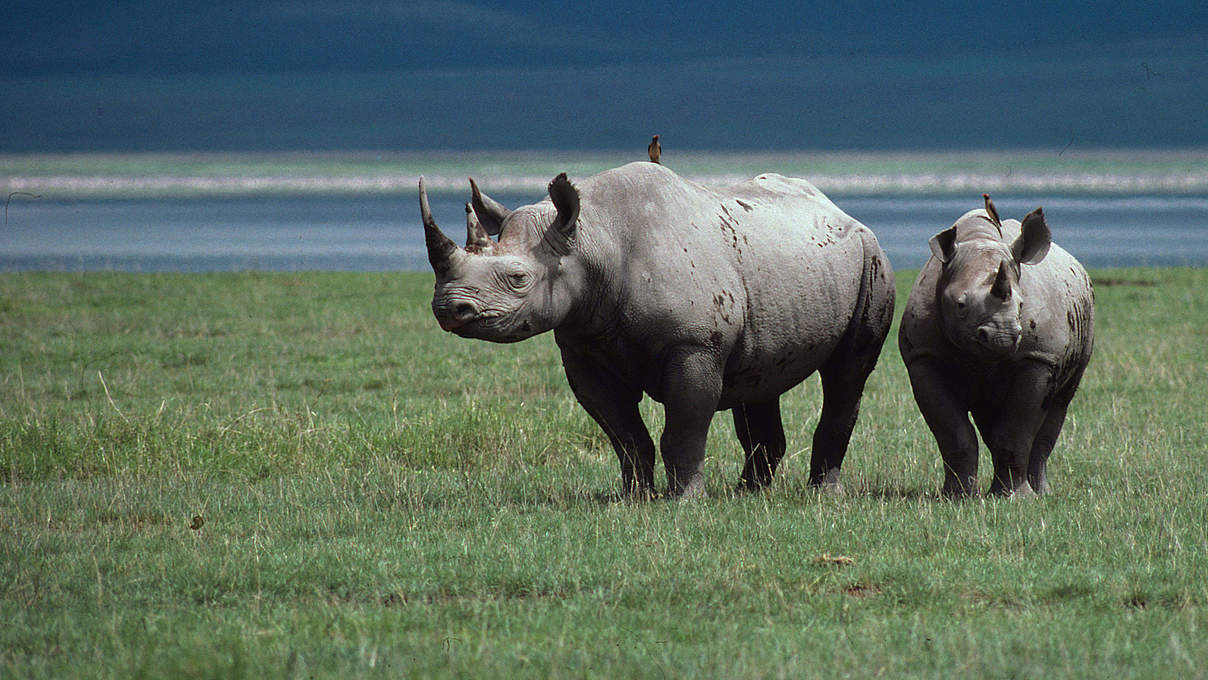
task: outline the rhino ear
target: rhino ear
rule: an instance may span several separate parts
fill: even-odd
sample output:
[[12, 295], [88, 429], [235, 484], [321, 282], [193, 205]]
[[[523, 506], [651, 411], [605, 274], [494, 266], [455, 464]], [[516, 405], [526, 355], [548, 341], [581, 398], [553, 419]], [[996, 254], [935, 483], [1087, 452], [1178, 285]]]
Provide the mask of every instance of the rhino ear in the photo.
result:
[[488, 235], [497, 235], [501, 230], [503, 222], [512, 212], [498, 202], [481, 192], [477, 184], [473, 178], [468, 178], [472, 191], [472, 205], [478, 220]]
[[1042, 209], [1038, 208], [1026, 215], [1021, 224], [1021, 234], [1012, 245], [1012, 251], [1015, 258], [1018, 262], [1026, 264], [1036, 264], [1042, 261], [1047, 254], [1051, 244], [1051, 231], [1046, 222]]
[[553, 203], [557, 210], [557, 218], [553, 227], [565, 237], [573, 236], [580, 209], [580, 199], [578, 191], [568, 179], [566, 173], [561, 173], [551, 181], [548, 187], [549, 194]]
[[937, 234], [930, 239], [929, 244], [930, 249], [934, 257], [942, 263], [946, 263], [951, 259], [955, 248], [956, 228], [953, 226]]

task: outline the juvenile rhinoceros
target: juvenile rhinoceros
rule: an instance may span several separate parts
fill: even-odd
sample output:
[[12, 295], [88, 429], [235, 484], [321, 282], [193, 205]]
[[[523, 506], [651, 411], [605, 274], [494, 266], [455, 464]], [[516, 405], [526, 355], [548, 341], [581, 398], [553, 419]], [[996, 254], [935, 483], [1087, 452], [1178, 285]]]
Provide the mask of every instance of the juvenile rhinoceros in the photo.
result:
[[992, 455], [994, 475], [989, 493], [999, 495], [1047, 493], [1046, 463], [1066, 418], [1066, 411], [1091, 356], [1093, 340], [1093, 290], [1088, 274], [1072, 256], [1054, 243], [1040, 207], [1021, 221], [1000, 220], [991, 199], [984, 194], [985, 209], [972, 210], [930, 240], [931, 256], [912, 288], [900, 326], [899, 343], [919, 408], [937, 440], [945, 468], [943, 492], [951, 497], [977, 493], [978, 441], [967, 415], [971, 414]]
[[747, 455], [740, 485], [753, 490], [769, 483], [786, 448], [778, 397], [817, 370], [821, 373], [825, 404], [813, 440], [810, 484], [836, 488], [867, 375], [872, 371], [891, 322], [895, 294], [890, 266], [871, 231], [841, 211], [807, 181], [766, 174], [725, 189], [708, 188], [683, 179], [662, 165], [640, 161], [571, 184], [563, 173], [548, 184], [549, 200], [510, 211], [480, 192], [471, 179], [474, 214], [469, 216], [470, 245], [463, 250], [441, 233], [431, 216], [421, 178], [420, 201], [430, 261], [436, 275], [432, 310], [443, 329], [464, 337], [501, 342], [517, 341], [552, 329], [575, 397], [606, 433], [620, 461], [623, 490], [628, 495], [652, 495], [655, 447], [638, 410], [644, 392], [665, 406], [665, 428], [660, 441], [670, 495], [694, 494], [702, 489], [701, 468], [710, 421], [717, 410], [732, 409], [737, 435]]

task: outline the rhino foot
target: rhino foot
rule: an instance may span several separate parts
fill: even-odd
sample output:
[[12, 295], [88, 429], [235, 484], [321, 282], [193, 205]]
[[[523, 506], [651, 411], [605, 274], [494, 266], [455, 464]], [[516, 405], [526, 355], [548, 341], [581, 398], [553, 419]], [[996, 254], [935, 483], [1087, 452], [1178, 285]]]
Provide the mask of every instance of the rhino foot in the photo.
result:
[[666, 495], [670, 498], [679, 500], [707, 498], [708, 494], [704, 487], [703, 482], [698, 479], [690, 483], [679, 488], [669, 488]]
[[834, 467], [824, 471], [821, 475], [811, 474], [811, 478], [809, 481], [809, 486], [818, 490], [825, 495], [835, 497], [841, 497], [845, 495], [845, 491], [843, 486], [840, 481], [840, 475], [839, 468]]
[[975, 477], [964, 480], [954, 477], [950, 477], [945, 480], [941, 493], [943, 498], [956, 500], [957, 499], [973, 498], [978, 497], [980, 493], [977, 482]]
[[824, 481], [817, 482], [810, 482], [809, 487], [816, 490], [821, 494], [829, 497], [840, 498], [846, 495], [845, 488], [842, 483], [837, 480], [833, 481]]
[[846, 495], [845, 488], [839, 481], [828, 483], [823, 483], [819, 488], [823, 495], [831, 497], [840, 498]]
[[997, 480], [994, 481], [989, 491], [989, 495], [1013, 499], [1024, 499], [1037, 497], [1038, 495], [1027, 481], [1022, 482], [1018, 487], [1011, 489]]
[[658, 495], [653, 488], [641, 487], [635, 487], [624, 490], [620, 495], [620, 500], [624, 502], [631, 502], [635, 503], [652, 501]]

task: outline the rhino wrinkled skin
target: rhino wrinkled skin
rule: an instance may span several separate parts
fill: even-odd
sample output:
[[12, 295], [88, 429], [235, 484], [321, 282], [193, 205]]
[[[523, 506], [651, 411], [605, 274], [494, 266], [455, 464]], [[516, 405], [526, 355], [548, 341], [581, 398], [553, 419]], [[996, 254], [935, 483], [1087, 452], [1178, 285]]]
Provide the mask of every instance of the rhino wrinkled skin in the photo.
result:
[[991, 494], [1010, 496], [1048, 493], [1047, 461], [1061, 430], [1068, 407], [1091, 356], [1093, 341], [1093, 288], [1085, 269], [1068, 253], [1053, 243], [1042, 210], [1036, 209], [1021, 221], [1001, 220], [987, 195], [986, 208], [970, 211], [930, 240], [932, 254], [912, 288], [899, 330], [899, 345], [920, 410], [937, 441], [946, 472], [942, 492], [951, 497], [977, 494], [978, 439], [967, 417], [971, 414], [993, 460]]
[[421, 178], [420, 195], [430, 261], [436, 274], [432, 310], [443, 329], [468, 338], [510, 343], [553, 329], [568, 381], [578, 401], [606, 433], [620, 461], [623, 492], [646, 497], [654, 493], [655, 446], [638, 410], [644, 392], [665, 407], [665, 426], [659, 442], [671, 496], [701, 492], [701, 468], [709, 426], [715, 411], [732, 409], [736, 432], [747, 456], [739, 487], [755, 490], [769, 483], [786, 448], [778, 397], [817, 370], [821, 375], [825, 402], [813, 439], [810, 484], [835, 489], [867, 376], [872, 371], [890, 326], [894, 303], [893, 271], [871, 231], [841, 211], [808, 182], [768, 173], [728, 188], [708, 188], [683, 179], [665, 167], [642, 161], [604, 172], [573, 185], [562, 174], [549, 184], [550, 199], [512, 211], [481, 193], [472, 179], [473, 201], [467, 216], [468, 246], [461, 249], [441, 233], [431, 216]]

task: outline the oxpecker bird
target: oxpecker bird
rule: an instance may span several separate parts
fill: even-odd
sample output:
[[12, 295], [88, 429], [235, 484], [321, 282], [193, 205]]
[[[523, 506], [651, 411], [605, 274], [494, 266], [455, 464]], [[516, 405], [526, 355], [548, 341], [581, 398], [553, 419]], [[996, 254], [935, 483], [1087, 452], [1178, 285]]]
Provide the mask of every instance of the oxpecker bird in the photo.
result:
[[996, 227], [1001, 237], [1002, 234], [1002, 223], [1000, 219], [995, 206], [988, 193], [983, 193], [983, 197], [986, 211], [992, 222]]
[[659, 141], [659, 135], [655, 134], [653, 137], [648, 147], [648, 152], [651, 162], [660, 163], [661, 151], [661, 147]]

